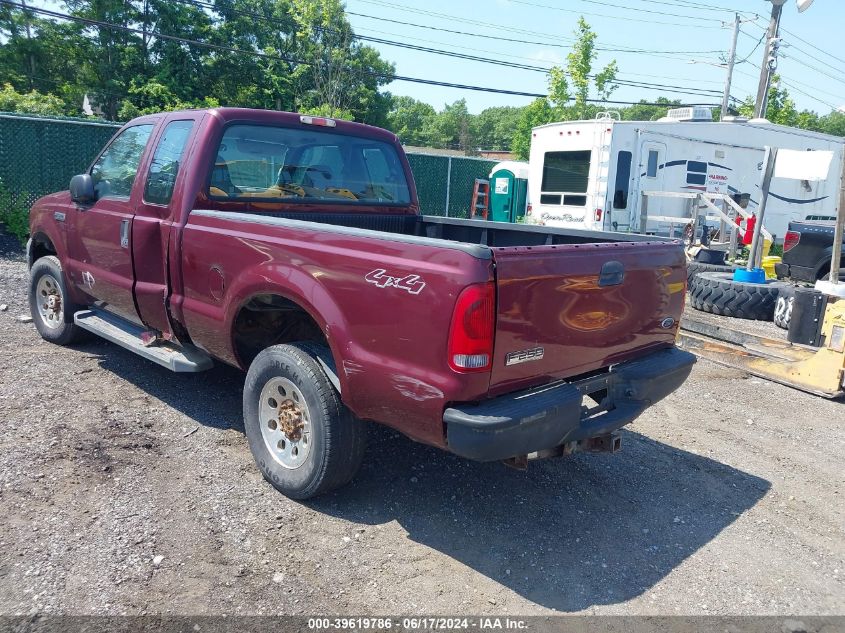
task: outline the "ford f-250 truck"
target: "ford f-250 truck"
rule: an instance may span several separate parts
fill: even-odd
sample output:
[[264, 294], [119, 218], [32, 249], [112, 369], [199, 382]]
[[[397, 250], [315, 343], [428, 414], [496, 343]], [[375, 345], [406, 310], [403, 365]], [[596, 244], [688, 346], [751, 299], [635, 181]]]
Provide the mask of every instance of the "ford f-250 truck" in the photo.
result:
[[289, 113], [224, 108], [144, 116], [125, 124], [85, 172], [72, 178], [69, 190], [40, 198], [32, 208], [28, 258], [31, 272], [30, 307], [40, 336], [58, 344], [69, 344], [86, 329], [175, 371], [202, 371], [215, 359], [248, 370], [242, 400], [248, 444], [263, 475], [290, 498], [308, 498], [349, 482], [362, 461], [368, 420], [388, 425], [415, 439], [475, 460], [505, 460], [520, 467], [530, 459], [587, 450], [614, 450], [619, 444], [615, 432], [683, 383], [695, 358], [674, 346], [685, 295], [685, 257], [680, 242], [648, 237], [421, 216], [410, 166], [395, 135], [367, 125]]

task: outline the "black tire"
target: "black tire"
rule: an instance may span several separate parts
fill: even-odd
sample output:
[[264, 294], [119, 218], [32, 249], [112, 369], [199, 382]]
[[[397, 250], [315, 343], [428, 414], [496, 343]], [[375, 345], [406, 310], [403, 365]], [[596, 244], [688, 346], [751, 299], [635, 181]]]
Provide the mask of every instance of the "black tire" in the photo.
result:
[[[317, 496], [344, 485], [354, 477], [362, 462], [366, 443], [366, 424], [355, 418], [343, 404], [325, 372], [317, 360], [318, 351], [313, 343], [293, 343], [273, 346], [264, 350], [254, 359], [248, 371], [243, 393], [244, 425], [250, 448], [256, 462], [264, 477], [278, 490], [290, 498], [302, 500]], [[296, 410], [302, 419], [308, 419], [308, 435], [303, 434], [308, 443], [308, 451], [300, 464], [286, 467], [281, 460], [291, 458], [269, 448], [268, 443], [276, 442], [274, 432], [279, 434], [279, 448], [285, 445], [284, 439], [293, 446], [303, 442], [281, 431], [282, 419], [278, 417], [278, 429], [273, 424], [275, 420], [261, 420], [261, 410], [264, 405], [261, 391], [279, 381], [288, 381], [299, 390], [306, 406]], [[285, 392], [286, 402], [294, 404]]]
[[[30, 271], [29, 298], [30, 310], [34, 325], [43, 339], [59, 345], [68, 345], [82, 338], [83, 330], [74, 324], [73, 315], [83, 307], [70, 302], [67, 291], [67, 286], [59, 260], [54, 256], [44, 256], [35, 261]], [[44, 316], [41, 308], [46, 306], [45, 301], [50, 297], [54, 303], [58, 299], [58, 307], [54, 310], [50, 310], [50, 317]], [[43, 286], [39, 288], [42, 281], [57, 292], [45, 295]]]
[[773, 320], [776, 326], [788, 330], [791, 319], [793, 309], [795, 294], [795, 286], [788, 285], [780, 289], [777, 300], [774, 313]]
[[704, 272], [733, 272], [735, 266], [729, 265], [710, 264], [694, 261], [688, 262], [687, 271], [687, 283], [689, 288], [691, 286], [693, 278], [698, 274]]
[[762, 284], [733, 281], [733, 273], [713, 272], [703, 272], [696, 275], [690, 287], [690, 302], [693, 308], [706, 312], [719, 315], [752, 320], [772, 321], [779, 291], [788, 284], [772, 280]]
[[726, 253], [723, 251], [701, 248], [695, 256], [694, 261], [699, 263], [724, 266]]

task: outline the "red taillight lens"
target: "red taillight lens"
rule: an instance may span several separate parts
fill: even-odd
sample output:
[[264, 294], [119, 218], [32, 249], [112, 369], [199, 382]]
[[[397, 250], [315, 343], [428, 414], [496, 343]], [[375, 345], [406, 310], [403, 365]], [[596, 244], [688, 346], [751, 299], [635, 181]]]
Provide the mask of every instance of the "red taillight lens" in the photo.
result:
[[789, 251], [799, 243], [801, 234], [795, 231], [788, 231], [785, 235], [783, 249], [784, 254]]
[[492, 367], [492, 361], [495, 321], [495, 288], [493, 282], [471, 285], [464, 289], [459, 296], [455, 305], [450, 328], [448, 343], [448, 363], [453, 370], [461, 373], [487, 371]]
[[600, 222], [602, 219], [603, 214], [603, 210], [600, 208], [596, 208], [598, 209], [595, 209], [594, 217], [596, 222]]
[[532, 205], [530, 204], [527, 205], [527, 210], [526, 214], [530, 216], [531, 214], [532, 216]]

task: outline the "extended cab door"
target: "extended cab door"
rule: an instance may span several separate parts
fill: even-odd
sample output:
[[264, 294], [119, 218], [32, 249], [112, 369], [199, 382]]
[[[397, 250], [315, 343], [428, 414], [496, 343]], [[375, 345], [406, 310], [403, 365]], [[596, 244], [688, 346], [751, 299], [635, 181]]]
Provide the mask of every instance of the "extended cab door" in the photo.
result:
[[168, 337], [172, 334], [168, 303], [170, 288], [168, 276], [168, 246], [173, 223], [179, 219], [185, 169], [181, 168], [189, 158], [191, 143], [198, 127], [197, 121], [202, 115], [181, 112], [167, 117], [160, 126], [161, 131], [152, 144], [149, 162], [142, 163], [143, 180], [140, 184], [141, 198], [132, 221], [131, 245], [135, 279], [134, 290], [135, 300], [140, 318], [144, 325]]
[[122, 130], [98, 157], [90, 170], [97, 194], [97, 201], [90, 205], [76, 205], [72, 222], [68, 222], [68, 271], [71, 282], [96, 301], [104, 303], [107, 309], [133, 321], [139, 320], [133, 296], [134, 275], [131, 251], [131, 232], [132, 220], [140, 192], [134, 187], [137, 171], [155, 126], [154, 121], [138, 123]]

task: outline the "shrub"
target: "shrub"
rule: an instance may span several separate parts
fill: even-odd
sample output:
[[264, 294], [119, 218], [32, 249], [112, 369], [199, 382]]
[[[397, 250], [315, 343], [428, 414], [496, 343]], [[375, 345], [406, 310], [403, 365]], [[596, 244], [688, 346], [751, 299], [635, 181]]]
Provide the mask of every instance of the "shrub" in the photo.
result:
[[28, 194], [23, 192], [16, 195], [10, 192], [0, 180], [0, 222], [4, 225], [7, 232], [14, 236], [24, 245], [29, 235], [29, 208], [27, 202]]

